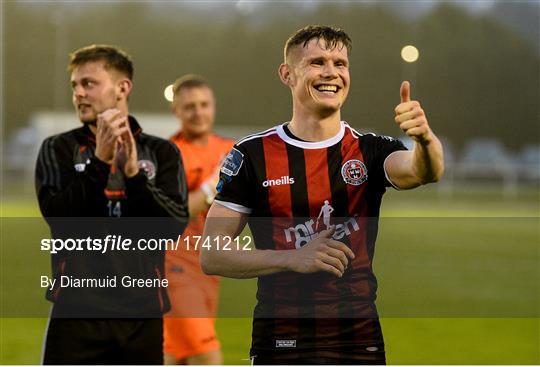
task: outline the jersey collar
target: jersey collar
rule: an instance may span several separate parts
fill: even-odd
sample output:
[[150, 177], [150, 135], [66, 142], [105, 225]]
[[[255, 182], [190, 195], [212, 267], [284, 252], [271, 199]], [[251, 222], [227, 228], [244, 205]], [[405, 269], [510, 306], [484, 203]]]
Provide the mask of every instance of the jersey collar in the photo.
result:
[[302, 141], [294, 139], [287, 135], [284, 130], [284, 126], [290, 122], [286, 122], [280, 125], [276, 128], [277, 133], [280, 138], [287, 143], [294, 146], [305, 149], [320, 149], [329, 147], [334, 145], [338, 143], [343, 137], [345, 133], [345, 122], [341, 120], [340, 125], [340, 129], [338, 133], [334, 136], [328, 139], [322, 141], [314, 142], [310, 142]]

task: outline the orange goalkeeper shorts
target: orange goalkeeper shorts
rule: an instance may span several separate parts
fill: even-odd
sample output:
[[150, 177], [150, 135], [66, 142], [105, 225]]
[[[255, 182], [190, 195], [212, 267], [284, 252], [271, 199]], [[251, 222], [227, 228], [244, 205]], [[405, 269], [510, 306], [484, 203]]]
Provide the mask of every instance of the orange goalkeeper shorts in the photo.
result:
[[164, 318], [164, 354], [174, 355], [178, 359], [184, 359], [191, 356], [207, 353], [221, 348], [215, 330], [215, 317], [217, 310], [219, 283], [212, 281], [200, 282], [186, 283], [177, 284], [171, 283], [168, 290], [171, 303], [171, 311]]

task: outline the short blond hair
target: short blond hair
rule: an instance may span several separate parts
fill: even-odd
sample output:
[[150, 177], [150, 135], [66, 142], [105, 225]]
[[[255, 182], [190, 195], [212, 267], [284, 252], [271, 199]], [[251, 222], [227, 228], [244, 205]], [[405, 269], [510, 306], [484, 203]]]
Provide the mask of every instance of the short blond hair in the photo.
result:
[[173, 85], [173, 93], [175, 97], [181, 90], [186, 89], [202, 87], [206, 87], [212, 89], [208, 83], [202, 76], [194, 74], [186, 74], [175, 81]]

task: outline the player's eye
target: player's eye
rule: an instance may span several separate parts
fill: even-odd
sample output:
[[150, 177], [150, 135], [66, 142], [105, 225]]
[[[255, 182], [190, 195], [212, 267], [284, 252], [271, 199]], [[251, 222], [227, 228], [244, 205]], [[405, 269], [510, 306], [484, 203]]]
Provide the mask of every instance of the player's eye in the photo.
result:
[[90, 80], [86, 80], [85, 82], [84, 80], [82, 84], [84, 88], [90, 88], [94, 87], [96, 83], [95, 82]]

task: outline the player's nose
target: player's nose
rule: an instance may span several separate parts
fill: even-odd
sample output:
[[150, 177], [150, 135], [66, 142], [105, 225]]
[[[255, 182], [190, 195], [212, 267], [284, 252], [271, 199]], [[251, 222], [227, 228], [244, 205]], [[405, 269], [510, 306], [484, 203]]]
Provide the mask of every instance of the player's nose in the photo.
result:
[[333, 78], [338, 76], [337, 69], [333, 63], [331, 62], [326, 62], [323, 66], [321, 75], [326, 78]]
[[81, 86], [73, 86], [72, 88], [72, 92], [75, 99], [80, 99], [85, 97], [86, 93], [85, 94], [85, 89]]
[[194, 117], [196, 118], [200, 118], [204, 116], [205, 111], [205, 107], [203, 106], [196, 106], [194, 110]]

